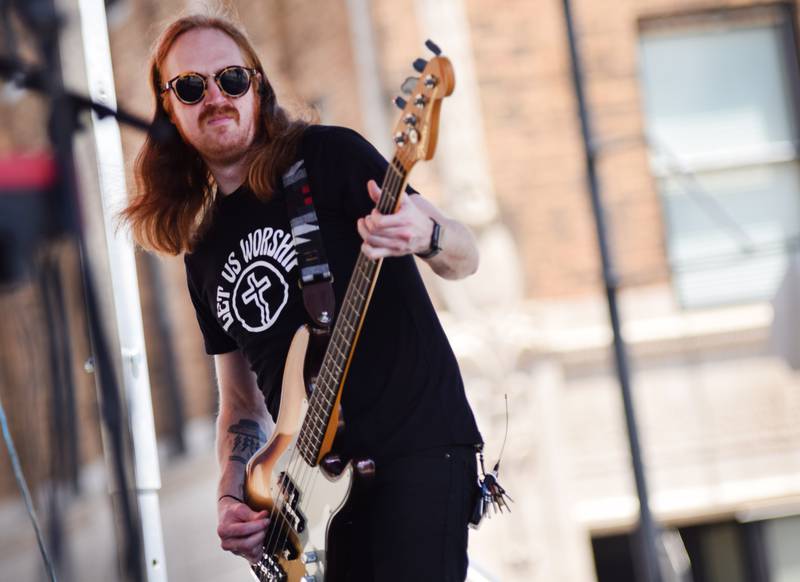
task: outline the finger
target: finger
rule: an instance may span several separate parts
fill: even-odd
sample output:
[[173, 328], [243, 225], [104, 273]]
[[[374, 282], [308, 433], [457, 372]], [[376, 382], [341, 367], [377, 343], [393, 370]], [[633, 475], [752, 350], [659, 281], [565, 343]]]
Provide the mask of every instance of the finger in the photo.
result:
[[253, 534], [244, 538], [239, 538], [223, 540], [221, 544], [222, 549], [247, 558], [252, 561], [257, 561], [260, 557], [265, 537], [265, 532], [261, 531]]
[[361, 252], [370, 259], [376, 260], [393, 256], [398, 256], [402, 254], [383, 247], [374, 247], [365, 242], [361, 245]]
[[251, 521], [265, 518], [269, 513], [266, 511], [255, 511], [245, 504], [237, 504], [230, 507], [228, 514], [232, 515], [237, 521]]
[[381, 234], [368, 234], [370, 235], [363, 241], [370, 246], [376, 248], [383, 248], [396, 253], [406, 253], [410, 250], [407, 239], [397, 237], [385, 236]]
[[357, 230], [362, 239], [373, 244], [383, 244], [378, 242], [378, 239], [370, 240], [370, 237], [379, 237], [382, 239], [396, 239], [401, 246], [407, 246], [407, 244], [413, 237], [413, 233], [408, 225], [393, 226], [381, 228], [370, 228], [366, 219], [360, 219], [357, 223]]
[[366, 239], [370, 235], [370, 231], [369, 231], [364, 218], [360, 218], [357, 222], [357, 230], [362, 239]]
[[395, 239], [404, 243], [409, 241], [413, 236], [413, 232], [408, 225], [402, 224], [404, 225], [386, 227], [369, 231], [369, 235], [390, 239]]
[[365, 219], [367, 226], [372, 233], [376, 230], [393, 227], [409, 226], [411, 222], [410, 218], [405, 213], [383, 214], [374, 209]]
[[377, 203], [379, 199], [381, 194], [381, 190], [378, 186], [375, 180], [368, 180], [367, 187], [368, 193], [373, 202]]
[[257, 532], [266, 530], [270, 520], [264, 519], [259, 520], [243, 522], [221, 524], [218, 528], [217, 532], [219, 537], [223, 539], [245, 537]]

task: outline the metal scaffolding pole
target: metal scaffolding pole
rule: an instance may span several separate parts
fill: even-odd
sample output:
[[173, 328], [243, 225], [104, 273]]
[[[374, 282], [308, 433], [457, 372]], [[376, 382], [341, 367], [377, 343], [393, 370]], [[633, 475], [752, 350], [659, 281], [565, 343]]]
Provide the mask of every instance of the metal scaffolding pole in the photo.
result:
[[604, 282], [613, 336], [615, 363], [623, 401], [633, 469], [640, 508], [638, 539], [640, 575], [645, 582], [661, 582], [658, 564], [657, 541], [657, 530], [650, 511], [644, 467], [640, 445], [627, 363], [626, 348], [621, 332], [617, 301], [618, 279], [609, 249], [603, 209], [600, 197], [600, 188], [596, 170], [596, 153], [582, 79], [583, 75], [579, 52], [577, 47], [570, 0], [562, 0], [568, 37], [574, 86], [583, 137], [587, 178], [598, 241]]
[[[144, 565], [143, 579], [147, 582], [167, 582], [167, 577], [158, 492], [161, 486], [159, 463], [151, 397], [151, 392], [133, 244], [126, 233], [115, 228], [115, 212], [124, 206], [127, 198], [121, 138], [116, 118], [100, 119], [93, 114], [91, 128], [97, 159], [98, 176], [102, 203], [115, 321], [121, 355], [123, 388], [128, 408], [133, 450], [135, 489], [140, 521], [140, 535], [143, 543]], [[104, 1], [100, 0], [77, 0], [89, 92], [92, 99], [116, 109], [116, 99]]]

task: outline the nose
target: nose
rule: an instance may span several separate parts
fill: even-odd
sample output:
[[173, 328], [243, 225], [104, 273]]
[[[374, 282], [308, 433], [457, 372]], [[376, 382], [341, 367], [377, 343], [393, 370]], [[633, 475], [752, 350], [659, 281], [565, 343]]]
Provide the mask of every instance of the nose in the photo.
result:
[[217, 84], [213, 78], [208, 78], [206, 86], [206, 93], [204, 101], [209, 104], [218, 104], [224, 102], [227, 98], [221, 91]]

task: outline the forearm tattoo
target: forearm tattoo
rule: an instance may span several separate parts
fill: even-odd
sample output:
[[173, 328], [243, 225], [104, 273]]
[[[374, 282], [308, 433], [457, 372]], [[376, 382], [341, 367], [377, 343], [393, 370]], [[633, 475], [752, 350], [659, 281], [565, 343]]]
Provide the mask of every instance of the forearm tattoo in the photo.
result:
[[249, 459], [262, 445], [266, 440], [266, 435], [255, 421], [243, 419], [228, 428], [228, 433], [235, 435], [232, 451], [232, 453], [228, 460], [239, 462], [246, 464]]

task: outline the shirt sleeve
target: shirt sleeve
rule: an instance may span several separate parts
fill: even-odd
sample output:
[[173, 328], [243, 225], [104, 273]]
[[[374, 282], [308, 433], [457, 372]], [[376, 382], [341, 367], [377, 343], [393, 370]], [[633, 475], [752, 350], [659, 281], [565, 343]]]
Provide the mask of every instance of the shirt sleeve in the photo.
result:
[[[380, 187], [383, 183], [389, 163], [372, 144], [355, 131], [345, 128], [336, 128], [333, 138], [335, 142], [331, 145], [337, 153], [337, 168], [343, 175], [346, 182], [344, 192], [345, 198], [344, 203], [346, 212], [353, 218], [357, 219], [370, 213], [375, 206], [367, 191], [367, 181], [373, 178]], [[406, 191], [409, 195], [420, 193], [407, 184]]]
[[212, 355], [227, 353], [238, 349], [237, 343], [226, 333], [213, 313], [207, 301], [204, 300], [193, 279], [189, 262], [185, 259], [185, 263], [189, 295], [195, 310], [196, 317], [203, 337], [206, 353]]

